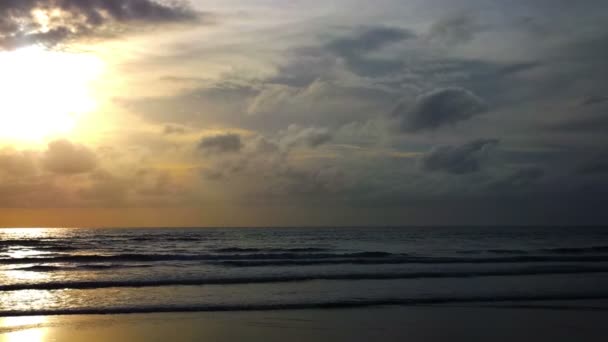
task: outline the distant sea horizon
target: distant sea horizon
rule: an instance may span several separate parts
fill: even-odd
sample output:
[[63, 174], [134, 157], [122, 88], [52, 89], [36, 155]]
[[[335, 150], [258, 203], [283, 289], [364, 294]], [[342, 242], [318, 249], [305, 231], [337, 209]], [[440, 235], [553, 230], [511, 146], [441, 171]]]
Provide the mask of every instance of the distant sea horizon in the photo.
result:
[[346, 225], [263, 225], [229, 225], [225, 226], [217, 225], [183, 226], [148, 226], [144, 225], [140, 226], [122, 226], [118, 225], [114, 226], [110, 225], [104, 226], [34, 226], [0, 226], [0, 229], [123, 229], [127, 230], [132, 229], [349, 229], [353, 228], [362, 229], [395, 229], [428, 228], [528, 228], [608, 228], [608, 224], [564, 224], [560, 225], [552, 224], [463, 224], [455, 224], [451, 225], [447, 224], [393, 225]]

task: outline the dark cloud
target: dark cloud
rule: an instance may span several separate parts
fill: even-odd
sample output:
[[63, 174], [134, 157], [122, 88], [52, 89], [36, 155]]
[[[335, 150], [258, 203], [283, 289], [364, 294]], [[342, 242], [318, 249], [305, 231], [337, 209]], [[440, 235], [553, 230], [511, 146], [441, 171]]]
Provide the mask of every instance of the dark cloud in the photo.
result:
[[536, 61], [532, 62], [517, 62], [506, 65], [498, 68], [497, 76], [501, 76], [511, 75], [532, 70], [538, 68], [542, 67], [544, 64], [541, 62]]
[[353, 37], [335, 39], [326, 46], [333, 51], [342, 56], [355, 57], [377, 50], [389, 44], [416, 37], [416, 35], [410, 31], [399, 28], [387, 27], [372, 27], [364, 30]]
[[198, 145], [198, 148], [203, 151], [213, 153], [233, 153], [240, 152], [243, 147], [244, 146], [240, 135], [231, 133], [227, 133], [229, 134], [225, 134], [207, 137], [202, 138]]
[[375, 57], [370, 57], [369, 54], [380, 50], [389, 45], [417, 37], [410, 31], [399, 28], [387, 27], [374, 27], [366, 29], [352, 37], [340, 38], [333, 40], [326, 45], [326, 49], [343, 59], [347, 66], [355, 72], [365, 76], [373, 76], [384, 75], [402, 68], [404, 63], [399, 59], [395, 59]]
[[526, 167], [516, 171], [501, 179], [496, 180], [491, 183], [489, 187], [491, 190], [503, 192], [520, 192], [527, 189], [524, 187], [528, 187], [527, 191], [532, 189], [528, 188], [533, 185], [545, 176], [545, 170], [539, 167]]
[[433, 148], [430, 152], [424, 155], [421, 159], [421, 166], [423, 170], [433, 172], [445, 172], [453, 174], [465, 174], [480, 171], [482, 162], [487, 156], [489, 148], [495, 146], [499, 141], [495, 139], [478, 139], [462, 145], [450, 146], [441, 146]]
[[595, 156], [591, 159], [583, 163], [578, 169], [578, 173], [585, 175], [608, 175], [608, 153], [604, 152]]
[[433, 24], [429, 32], [429, 38], [432, 40], [447, 44], [453, 44], [464, 43], [472, 40], [477, 33], [481, 31], [483, 27], [479, 24], [474, 16], [470, 14], [456, 14], [454, 15], [446, 16]]
[[581, 101], [581, 105], [584, 106], [589, 106], [594, 105], [603, 104], [608, 102], [608, 96], [588, 96]]
[[605, 113], [591, 114], [587, 114], [555, 122], [548, 124], [548, 128], [552, 130], [568, 133], [579, 133], [583, 132], [588, 133], [604, 133], [608, 132], [608, 115]]
[[203, 14], [196, 12], [184, 2], [152, 0], [3, 0], [0, 4], [0, 49], [9, 49], [24, 45], [36, 43], [48, 45], [53, 45], [74, 39], [91, 38], [114, 35], [124, 30], [129, 26], [155, 25], [169, 23], [180, 23], [197, 21]]
[[428, 130], [433, 130], [445, 125], [452, 125], [469, 119], [477, 115], [484, 113], [487, 109], [486, 103], [480, 98], [468, 90], [460, 88], [445, 88], [434, 90], [419, 96], [413, 104], [408, 101], [400, 103], [392, 112], [393, 116], [400, 118], [401, 122], [401, 130], [408, 132], [414, 132]]
[[332, 135], [327, 131], [325, 130], [321, 130], [323, 131], [318, 131], [308, 135], [306, 138], [306, 140], [309, 145], [310, 146], [315, 147], [319, 146], [328, 142], [332, 139]]
[[277, 195], [280, 197], [287, 195], [298, 198], [304, 199], [312, 197], [325, 196], [339, 193], [349, 188], [351, 185], [347, 175], [344, 171], [335, 166], [321, 165], [314, 168], [308, 169], [290, 167], [288, 166], [277, 170], [275, 175], [280, 181], [266, 187], [263, 194], [267, 199], [271, 199]]

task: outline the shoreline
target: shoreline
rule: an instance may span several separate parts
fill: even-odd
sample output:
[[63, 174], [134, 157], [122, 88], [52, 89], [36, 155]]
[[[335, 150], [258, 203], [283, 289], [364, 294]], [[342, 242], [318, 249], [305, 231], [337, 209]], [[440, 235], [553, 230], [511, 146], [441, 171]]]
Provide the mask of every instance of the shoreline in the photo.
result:
[[[320, 310], [336, 310], [390, 308], [411, 308], [435, 306], [440, 307], [455, 307], [462, 305], [473, 307], [488, 308], [492, 307], [501, 308], [532, 308], [524, 303], [543, 303], [535, 307], [551, 306], [544, 304], [557, 302], [562, 303], [561, 307], [566, 307], [572, 303], [591, 301], [602, 302], [608, 302], [608, 293], [584, 295], [578, 294], [566, 295], [522, 296], [484, 297], [483, 296], [466, 298], [446, 297], [407, 299], [393, 299], [359, 300], [309, 303], [272, 304], [232, 305], [169, 306], [165, 307], [152, 306], [148, 307], [123, 307], [90, 309], [86, 308], [80, 309], [65, 309], [32, 311], [0, 311], [0, 317], [63, 316], [96, 315], [100, 316], [117, 315], [162, 314], [197, 313], [248, 312], [274, 312]], [[605, 310], [608, 310], [608, 303]]]
[[601, 341], [605, 339], [605, 316], [608, 309], [608, 301], [589, 301], [577, 301], [533, 302], [487, 306], [483, 305], [440, 305], [392, 306], [327, 310], [312, 309], [308, 310], [167, 313], [54, 316], [31, 316], [0, 318], [0, 342], [24, 341], [33, 342], [56, 341], [81, 341], [98, 342], [112, 340], [145, 341], [195, 341], [202, 340], [225, 341], [245, 340], [262, 341], [283, 341], [287, 339], [294, 341], [328, 340], [337, 341], [368, 341], [374, 339], [385, 341], [457, 341], [480, 340], [504, 341], [521, 340], [540, 342], [570, 341], [574, 340]]

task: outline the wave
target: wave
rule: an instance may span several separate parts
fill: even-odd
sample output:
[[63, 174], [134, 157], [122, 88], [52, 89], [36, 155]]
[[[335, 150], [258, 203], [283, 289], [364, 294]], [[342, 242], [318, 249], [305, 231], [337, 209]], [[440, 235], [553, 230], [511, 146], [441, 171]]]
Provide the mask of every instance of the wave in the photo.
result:
[[437, 257], [391, 257], [374, 259], [368, 258], [321, 259], [271, 260], [238, 260], [216, 261], [221, 265], [233, 267], [263, 267], [296, 266], [332, 265], [341, 264], [368, 265], [383, 264], [470, 264], [511, 263], [524, 263], [557, 262], [571, 263], [578, 262], [608, 262], [608, 256], [538, 256], [533, 255], [529, 256], [496, 257], [482, 258]]
[[476, 304], [510, 302], [549, 301], [595, 300], [608, 299], [608, 293], [604, 292], [590, 294], [570, 293], [539, 295], [512, 295], [488, 296], [440, 297], [412, 298], [389, 298], [346, 300], [266, 304], [215, 304], [182, 306], [178, 305], [93, 308], [52, 309], [36, 310], [6, 310], [0, 311], [0, 317], [62, 315], [84, 315], [93, 314], [97, 315], [116, 314], [159, 313], [182, 312], [211, 312], [234, 311], [269, 311], [315, 309], [339, 309], [380, 306], [410, 306], [433, 305], [467, 303]]
[[0, 240], [0, 246], [37, 246], [52, 243], [53, 240], [37, 239], [11, 239], [9, 240]]
[[[181, 286], [224, 285], [298, 282], [321, 280], [389, 280], [435, 278], [464, 278], [506, 276], [530, 276], [539, 275], [562, 274], [608, 273], [608, 267], [546, 267], [542, 268], [529, 268], [506, 270], [476, 271], [434, 272], [373, 273], [318, 274], [298, 275], [289, 275], [246, 277], [209, 278], [191, 279], [123, 280], [55, 282], [0, 285], [0, 291], [41, 290], [76, 289], [92, 289], [126, 287], [148, 287]], [[46, 266], [33, 266], [37, 268]]]
[[490, 249], [486, 251], [493, 254], [508, 254], [506, 255], [513, 254], [527, 254], [527, 251], [523, 250], [515, 249]]
[[68, 271], [81, 271], [98, 270], [102, 270], [124, 268], [145, 268], [152, 267], [152, 265], [146, 264], [137, 265], [127, 264], [112, 264], [108, 265], [100, 264], [85, 264], [81, 265], [66, 266], [46, 265], [37, 265], [19, 268], [15, 268], [11, 270], [41, 272]]
[[608, 262], [608, 255], [524, 255], [497, 257], [435, 257], [409, 256], [405, 254], [394, 254], [383, 252], [360, 252], [356, 253], [270, 253], [248, 254], [142, 254], [86, 255], [66, 255], [14, 258], [0, 258], [0, 264], [25, 264], [64, 263], [105, 263], [128, 262], [193, 261], [205, 261], [226, 266], [237, 267], [284, 266], [326, 265], [337, 264], [465, 264], [512, 263], [561, 262]]
[[608, 253], [608, 246], [592, 246], [590, 247], [566, 247], [554, 248], [542, 249], [541, 251], [549, 253], [564, 254], [577, 254], [600, 253]]
[[564, 255], [573, 254], [608, 254], [608, 246], [589, 246], [587, 247], [565, 247], [547, 248], [527, 250], [521, 249], [504, 249], [466, 250], [458, 251], [459, 254], [482, 254], [486, 253], [490, 254], [509, 255], [522, 255], [539, 253], [544, 254], [566, 254]]
[[214, 252], [221, 253], [261, 253], [259, 252], [266, 253], [290, 253], [313, 252], [325, 252], [329, 250], [325, 248], [316, 248], [312, 247], [304, 248], [248, 248], [230, 247], [227, 248], [222, 248], [214, 250]]
[[171, 235], [167, 236], [143, 236], [131, 237], [127, 237], [126, 240], [139, 242], [144, 241], [160, 241], [183, 242], [191, 242], [202, 241], [202, 237], [190, 236], [176, 236]]
[[38, 257], [8, 258], [0, 259], [0, 264], [39, 263], [77, 262], [113, 262], [111, 261], [125, 262], [138, 261], [143, 262], [166, 261], [205, 261], [228, 260], [278, 260], [319, 259], [335, 259], [364, 258], [372, 259], [379, 258], [385, 258], [399, 255], [383, 252], [359, 252], [357, 253], [346, 253], [342, 254], [326, 253], [270, 253], [248, 254], [137, 254], [93, 255], [65, 255], [49, 257]]
[[58, 252], [67, 251], [74, 251], [80, 249], [72, 245], [66, 244], [60, 240], [50, 239], [35, 240], [29, 239], [14, 239], [12, 240], [0, 240], [0, 249], [15, 248], [33, 248], [44, 251], [54, 251]]

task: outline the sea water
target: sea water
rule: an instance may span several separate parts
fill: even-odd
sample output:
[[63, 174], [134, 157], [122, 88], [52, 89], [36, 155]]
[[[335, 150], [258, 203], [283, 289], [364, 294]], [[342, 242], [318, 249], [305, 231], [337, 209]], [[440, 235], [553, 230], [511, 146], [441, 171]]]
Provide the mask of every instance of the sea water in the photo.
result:
[[608, 299], [608, 229], [595, 227], [371, 227], [367, 228], [286, 228], [88, 229], [82, 228], [0, 229], [0, 316], [60, 314], [303, 309], [388, 305], [447, 305], [452, 303], [485, 304], [553, 300]]

